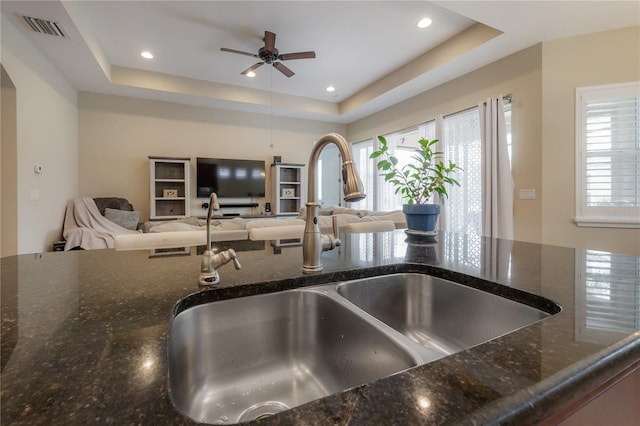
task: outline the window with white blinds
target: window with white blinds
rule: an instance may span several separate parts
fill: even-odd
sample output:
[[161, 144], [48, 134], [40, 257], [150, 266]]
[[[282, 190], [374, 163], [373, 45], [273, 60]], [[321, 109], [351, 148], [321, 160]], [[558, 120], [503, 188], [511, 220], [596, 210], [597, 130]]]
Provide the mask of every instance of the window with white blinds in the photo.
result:
[[576, 96], [576, 223], [581, 226], [620, 227], [640, 227], [640, 82], [577, 88]]

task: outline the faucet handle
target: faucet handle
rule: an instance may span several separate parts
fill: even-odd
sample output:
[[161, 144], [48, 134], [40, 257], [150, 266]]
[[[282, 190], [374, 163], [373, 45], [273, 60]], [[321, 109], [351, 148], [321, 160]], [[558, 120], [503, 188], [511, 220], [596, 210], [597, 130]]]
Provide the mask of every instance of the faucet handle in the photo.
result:
[[235, 250], [231, 249], [228, 250], [228, 251], [231, 258], [233, 260], [234, 266], [236, 270], [240, 270], [241, 269], [241, 265], [238, 258], [236, 253]]
[[332, 250], [337, 247], [341, 245], [341, 240], [338, 238], [332, 235], [327, 234], [323, 234], [321, 235], [322, 247], [322, 251], [327, 251]]

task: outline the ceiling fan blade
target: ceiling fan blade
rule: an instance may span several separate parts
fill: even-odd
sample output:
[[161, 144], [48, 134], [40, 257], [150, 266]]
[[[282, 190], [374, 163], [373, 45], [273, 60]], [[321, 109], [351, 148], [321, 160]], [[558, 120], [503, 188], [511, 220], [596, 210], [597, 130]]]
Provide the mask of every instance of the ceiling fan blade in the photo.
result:
[[316, 56], [315, 52], [313, 51], [306, 51], [308, 52], [304, 52], [288, 53], [279, 55], [278, 58], [279, 60], [283, 60], [302, 59], [315, 58]]
[[288, 77], [292, 77], [295, 73], [283, 64], [278, 62], [274, 62], [276, 63], [273, 63], [273, 67], [274, 67], [286, 76]]
[[276, 34], [268, 31], [265, 31], [265, 35], [264, 39], [265, 45], [265, 49], [270, 52], [273, 52], [275, 48], [275, 44]]
[[258, 55], [256, 54], [251, 53], [237, 50], [233, 49], [226, 48], [222, 48], [219, 50], [226, 52], [240, 54], [253, 57], [258, 58]]
[[246, 75], [250, 72], [251, 72], [258, 68], [264, 64], [264, 62], [260, 62], [253, 65], [242, 72], [241, 73], [242, 75]]

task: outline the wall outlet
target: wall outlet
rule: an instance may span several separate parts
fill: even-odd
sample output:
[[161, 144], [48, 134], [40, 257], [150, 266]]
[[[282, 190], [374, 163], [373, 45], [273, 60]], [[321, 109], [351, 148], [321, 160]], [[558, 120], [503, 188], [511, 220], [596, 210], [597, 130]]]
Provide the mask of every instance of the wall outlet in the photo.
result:
[[519, 192], [519, 199], [524, 200], [535, 200], [536, 198], [536, 190], [534, 189], [520, 189]]

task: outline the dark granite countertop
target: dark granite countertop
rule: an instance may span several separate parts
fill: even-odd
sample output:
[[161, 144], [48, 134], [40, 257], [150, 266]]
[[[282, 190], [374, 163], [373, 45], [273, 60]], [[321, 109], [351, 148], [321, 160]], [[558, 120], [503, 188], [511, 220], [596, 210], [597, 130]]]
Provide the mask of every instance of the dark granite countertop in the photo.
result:
[[166, 348], [169, 325], [176, 302], [189, 295], [188, 305], [345, 279], [407, 271], [427, 273], [477, 287], [538, 306], [552, 301], [562, 306], [561, 312], [507, 335], [419, 367], [315, 401], [256, 422], [260, 424], [485, 424], [498, 423], [525, 424], [540, 421], [640, 359], [639, 258], [615, 254], [457, 235], [440, 235], [436, 244], [406, 244], [403, 231], [374, 234], [358, 234], [345, 237], [341, 248], [323, 254], [324, 272], [306, 276], [301, 273], [301, 247], [284, 247], [276, 251], [267, 243], [229, 243], [238, 250], [243, 267], [239, 272], [228, 266], [221, 268], [222, 284], [216, 289], [200, 291], [197, 286], [200, 259], [194, 247], [183, 256], [154, 256], [148, 251], [115, 251], [57, 252], [6, 257], [1, 260], [2, 331], [1, 424], [193, 424], [173, 407], [168, 395]]

